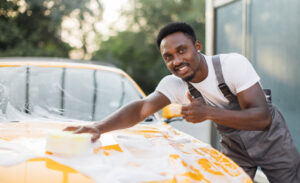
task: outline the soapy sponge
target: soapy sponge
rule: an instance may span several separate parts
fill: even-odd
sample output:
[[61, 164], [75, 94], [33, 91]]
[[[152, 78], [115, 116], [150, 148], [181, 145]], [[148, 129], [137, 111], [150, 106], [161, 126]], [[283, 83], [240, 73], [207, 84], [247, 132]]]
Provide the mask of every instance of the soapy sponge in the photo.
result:
[[87, 133], [77, 134], [72, 133], [74, 132], [62, 131], [52, 131], [47, 133], [46, 142], [46, 152], [51, 154], [62, 155], [81, 155], [93, 153], [93, 146], [91, 141], [92, 135]]
[[167, 119], [171, 119], [172, 118], [181, 116], [181, 110], [182, 106], [181, 104], [177, 104], [173, 103], [174, 104], [171, 104], [163, 108], [163, 118]]

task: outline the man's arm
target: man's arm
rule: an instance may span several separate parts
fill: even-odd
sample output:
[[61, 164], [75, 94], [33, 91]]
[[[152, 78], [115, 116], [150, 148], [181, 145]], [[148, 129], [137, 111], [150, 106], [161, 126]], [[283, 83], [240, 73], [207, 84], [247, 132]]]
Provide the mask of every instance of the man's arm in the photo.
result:
[[103, 133], [111, 131], [130, 127], [145, 119], [147, 117], [151, 115], [170, 103], [169, 99], [161, 93], [155, 91], [155, 92], [143, 99], [132, 102], [125, 106], [121, 108], [103, 120], [99, 122], [97, 122], [92, 125], [75, 127], [71, 126], [64, 129], [64, 130], [69, 131], [75, 131], [75, 133], [93, 133], [93, 141], [97, 140]]
[[183, 118], [189, 121], [194, 123], [199, 122], [206, 120], [211, 120], [221, 125], [241, 130], [264, 130], [268, 129], [271, 124], [271, 117], [266, 101], [264, 94], [258, 82], [249, 88], [241, 92], [237, 95], [239, 103], [242, 109], [243, 110], [230, 110], [209, 106], [205, 104], [201, 101], [195, 99], [191, 99], [191, 104], [182, 107], [182, 112]]

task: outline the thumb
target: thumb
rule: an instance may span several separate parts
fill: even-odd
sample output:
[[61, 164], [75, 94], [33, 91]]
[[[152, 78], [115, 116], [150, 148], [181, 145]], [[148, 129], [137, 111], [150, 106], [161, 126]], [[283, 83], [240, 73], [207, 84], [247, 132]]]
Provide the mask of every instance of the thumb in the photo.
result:
[[194, 98], [193, 97], [190, 93], [189, 90], [187, 93], [187, 97], [191, 103], [196, 99]]

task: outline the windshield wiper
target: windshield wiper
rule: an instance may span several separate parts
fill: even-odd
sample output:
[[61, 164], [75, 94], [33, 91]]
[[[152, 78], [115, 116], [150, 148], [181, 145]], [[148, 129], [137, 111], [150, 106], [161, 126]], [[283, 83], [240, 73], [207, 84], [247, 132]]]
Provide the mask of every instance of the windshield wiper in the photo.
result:
[[149, 116], [143, 121], [147, 122], [151, 122], [154, 121], [155, 117], [152, 115], [150, 116]]
[[164, 119], [164, 122], [169, 123], [177, 121], [183, 121], [183, 118], [181, 117], [173, 117], [175, 118], [168, 119]]

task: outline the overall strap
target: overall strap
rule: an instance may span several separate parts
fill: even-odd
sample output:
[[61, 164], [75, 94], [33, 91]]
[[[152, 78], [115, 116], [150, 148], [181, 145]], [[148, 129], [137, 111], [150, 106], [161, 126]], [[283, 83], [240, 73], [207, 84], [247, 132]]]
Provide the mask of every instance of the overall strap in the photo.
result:
[[231, 91], [228, 86], [225, 82], [223, 75], [221, 66], [220, 57], [219, 55], [216, 55], [212, 57], [212, 61], [214, 68], [215, 72], [218, 82], [218, 86], [225, 98], [229, 100], [230, 103], [235, 103], [237, 102], [237, 98]]
[[201, 93], [199, 93], [201, 92], [197, 90], [193, 85], [188, 82], [185, 82], [188, 84], [188, 88], [190, 93], [193, 98], [196, 98], [203, 97]]

